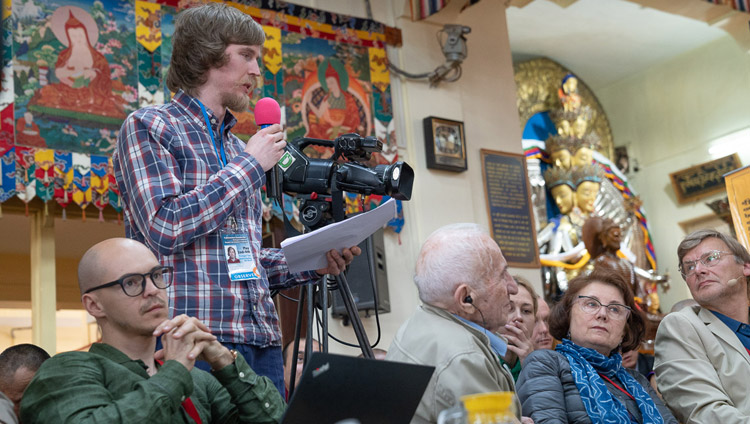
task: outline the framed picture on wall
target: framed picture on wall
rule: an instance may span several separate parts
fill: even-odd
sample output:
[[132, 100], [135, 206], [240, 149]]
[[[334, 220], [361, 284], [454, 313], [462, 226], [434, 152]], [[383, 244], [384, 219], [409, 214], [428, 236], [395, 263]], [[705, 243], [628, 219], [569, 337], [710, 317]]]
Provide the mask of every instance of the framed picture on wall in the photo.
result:
[[434, 117], [428, 117], [423, 119], [425, 138], [426, 158], [427, 168], [451, 171], [456, 172], [461, 172], [467, 170], [466, 145], [463, 122]]

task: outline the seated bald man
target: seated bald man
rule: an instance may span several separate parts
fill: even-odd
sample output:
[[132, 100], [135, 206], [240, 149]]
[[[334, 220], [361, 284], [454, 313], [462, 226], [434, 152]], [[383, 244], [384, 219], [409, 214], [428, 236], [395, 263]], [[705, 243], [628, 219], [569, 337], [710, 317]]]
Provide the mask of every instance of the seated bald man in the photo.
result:
[[[200, 321], [183, 315], [168, 319], [167, 294], [165, 289], [172, 283], [171, 268], [162, 266], [146, 246], [134, 240], [118, 238], [104, 241], [87, 250], [79, 264], [78, 277], [84, 308], [97, 320], [102, 336], [101, 343], [94, 343], [88, 352], [67, 352], [55, 356], [44, 363], [26, 390], [21, 405], [21, 421], [26, 424], [39, 423], [86, 422], [117, 423], [278, 423], [283, 413], [285, 403], [269, 378], [258, 376], [247, 364], [243, 358], [220, 344]], [[212, 368], [211, 374], [193, 367], [196, 359], [206, 360]], [[162, 337], [163, 349], [154, 354], [157, 335]]]

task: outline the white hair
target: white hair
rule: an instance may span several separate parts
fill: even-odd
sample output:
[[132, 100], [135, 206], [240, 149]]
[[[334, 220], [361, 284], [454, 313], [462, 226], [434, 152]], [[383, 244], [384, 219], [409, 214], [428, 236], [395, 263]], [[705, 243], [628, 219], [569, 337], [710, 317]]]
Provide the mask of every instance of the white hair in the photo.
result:
[[499, 248], [487, 231], [477, 224], [469, 223], [460, 223], [443, 226], [431, 234], [424, 243], [420, 251], [416, 266], [414, 281], [417, 287], [421, 301], [428, 304], [441, 303], [451, 303], [456, 287], [463, 282], [478, 290], [484, 290], [481, 282], [485, 281], [487, 276], [500, 263], [493, 263], [493, 252], [499, 252]]

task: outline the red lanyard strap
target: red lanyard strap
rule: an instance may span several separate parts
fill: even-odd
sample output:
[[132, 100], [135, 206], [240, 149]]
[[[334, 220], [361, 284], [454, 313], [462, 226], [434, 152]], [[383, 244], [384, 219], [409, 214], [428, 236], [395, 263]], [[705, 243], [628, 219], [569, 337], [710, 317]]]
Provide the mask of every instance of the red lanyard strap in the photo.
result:
[[[202, 421], [198, 412], [195, 406], [189, 396], [181, 404], [187, 414], [198, 424], [202, 424]], [[156, 361], [160, 366], [163, 365], [163, 361], [157, 360]]]
[[632, 395], [622, 388], [622, 387], [606, 376], [600, 373], [599, 374], [600, 376], [609, 382], [622, 392], [635, 401], [635, 399]]

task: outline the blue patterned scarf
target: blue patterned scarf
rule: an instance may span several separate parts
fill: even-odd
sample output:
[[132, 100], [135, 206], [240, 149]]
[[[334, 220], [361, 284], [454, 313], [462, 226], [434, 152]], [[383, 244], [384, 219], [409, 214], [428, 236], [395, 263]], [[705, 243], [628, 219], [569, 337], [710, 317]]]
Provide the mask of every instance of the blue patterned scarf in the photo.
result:
[[574, 379], [587, 413], [593, 423], [629, 424], [633, 422], [625, 406], [610, 393], [599, 373], [609, 378], [616, 377], [621, 383], [626, 391], [633, 396], [642, 415], [642, 421], [646, 423], [663, 424], [663, 419], [650, 396], [641, 384], [625, 370], [622, 364], [622, 356], [618, 353], [612, 354], [609, 358], [594, 350], [579, 346], [564, 338], [562, 343], [556, 346], [556, 350], [567, 357]]

